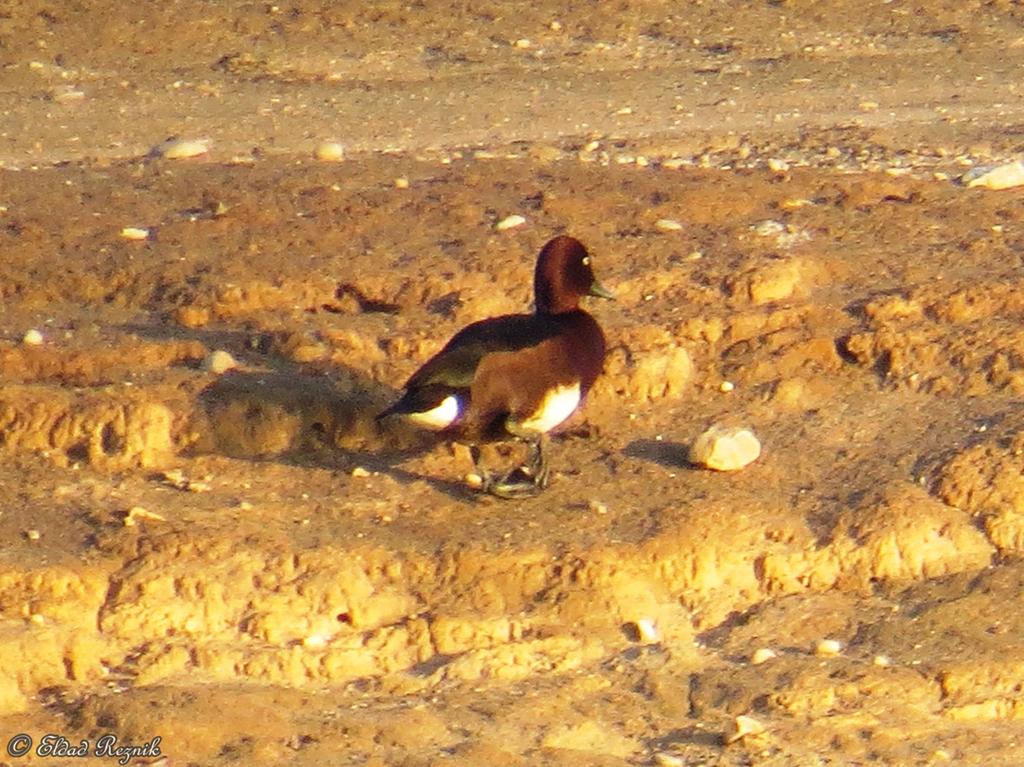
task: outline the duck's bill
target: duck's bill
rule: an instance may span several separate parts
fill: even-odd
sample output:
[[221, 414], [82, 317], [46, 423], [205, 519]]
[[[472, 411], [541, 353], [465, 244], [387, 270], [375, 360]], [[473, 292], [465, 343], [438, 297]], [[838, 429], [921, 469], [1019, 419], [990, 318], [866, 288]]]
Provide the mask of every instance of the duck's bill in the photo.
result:
[[596, 280], [592, 282], [589, 291], [589, 295], [596, 297], [614, 300], [615, 298], [614, 294], [602, 285]]

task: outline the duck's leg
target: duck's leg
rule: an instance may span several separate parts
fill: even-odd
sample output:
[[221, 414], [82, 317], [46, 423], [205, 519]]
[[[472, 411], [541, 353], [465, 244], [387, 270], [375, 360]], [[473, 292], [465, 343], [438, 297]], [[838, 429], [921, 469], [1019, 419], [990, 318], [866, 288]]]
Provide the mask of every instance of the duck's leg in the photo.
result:
[[550, 470], [547, 457], [547, 450], [549, 442], [547, 435], [542, 433], [530, 442], [531, 454], [529, 462], [525, 468], [527, 472], [533, 479], [535, 485], [540, 488], [547, 488]]
[[480, 479], [479, 492], [506, 499], [518, 498], [528, 495], [536, 489], [533, 483], [513, 479], [514, 475], [524, 476], [523, 468], [517, 468], [500, 477], [495, 477], [482, 463], [480, 446], [471, 444], [470, 451], [474, 466], [475, 473]]
[[476, 444], [471, 444], [469, 447], [472, 460], [473, 460], [475, 474], [480, 478], [480, 489], [484, 492], [489, 492], [488, 487], [493, 484], [494, 480], [490, 473], [483, 465], [481, 459], [481, 448]]
[[489, 483], [485, 483], [484, 490], [499, 497], [509, 499], [527, 497], [537, 494], [547, 486], [550, 472], [546, 452], [548, 440], [545, 434], [530, 433], [519, 436], [530, 445], [531, 454], [527, 465], [514, 468], [499, 479], [492, 479]]

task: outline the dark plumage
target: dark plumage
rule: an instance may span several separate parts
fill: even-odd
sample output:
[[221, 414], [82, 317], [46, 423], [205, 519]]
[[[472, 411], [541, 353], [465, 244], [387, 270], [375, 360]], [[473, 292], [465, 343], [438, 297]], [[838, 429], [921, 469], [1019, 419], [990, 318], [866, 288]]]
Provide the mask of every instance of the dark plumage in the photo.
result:
[[[549, 474], [546, 453], [546, 434], [574, 413], [602, 370], [606, 346], [603, 332], [593, 317], [580, 308], [580, 299], [587, 295], [612, 297], [595, 279], [587, 251], [579, 241], [566, 235], [549, 240], [539, 254], [534, 276], [535, 308], [534, 314], [505, 315], [472, 323], [460, 331], [407, 381], [402, 397], [377, 417], [403, 415], [419, 426], [447, 433], [470, 444], [484, 491], [503, 497], [514, 497], [535, 492], [547, 485]], [[479, 442], [514, 438], [528, 442], [533, 449], [529, 465], [517, 468], [500, 478], [494, 478], [479, 465]]]

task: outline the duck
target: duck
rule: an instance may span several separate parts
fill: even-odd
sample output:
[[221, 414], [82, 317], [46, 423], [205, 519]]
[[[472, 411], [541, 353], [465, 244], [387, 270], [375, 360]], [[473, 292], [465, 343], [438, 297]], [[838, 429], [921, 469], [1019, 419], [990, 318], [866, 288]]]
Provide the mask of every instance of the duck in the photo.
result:
[[[573, 236], [559, 235], [547, 242], [539, 252], [534, 273], [534, 312], [499, 316], [473, 322], [456, 333], [441, 350], [420, 367], [406, 382], [400, 399], [377, 415], [378, 421], [398, 415], [417, 427], [452, 436], [453, 440], [468, 444], [476, 471], [475, 484], [481, 492], [503, 498], [517, 498], [536, 494], [548, 486], [551, 472], [548, 457], [550, 432], [569, 418], [580, 407], [603, 369], [607, 340], [598, 322], [580, 304], [585, 296], [611, 299], [615, 296], [596, 279], [587, 248]], [[520, 441], [530, 446], [528, 463], [495, 475], [481, 464], [481, 445], [485, 442]]]

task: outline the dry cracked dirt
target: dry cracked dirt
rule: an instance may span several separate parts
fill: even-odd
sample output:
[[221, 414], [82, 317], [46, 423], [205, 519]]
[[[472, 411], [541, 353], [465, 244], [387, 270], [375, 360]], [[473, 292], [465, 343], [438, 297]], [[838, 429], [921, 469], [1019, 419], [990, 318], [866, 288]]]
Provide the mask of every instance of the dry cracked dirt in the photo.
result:
[[[0, 5], [0, 765], [111, 764], [95, 747], [108, 732], [122, 745], [160, 744], [132, 764], [429, 766], [604, 765], [1018, 765], [1024, 762], [1024, 208], [1020, 189], [970, 188], [961, 177], [1024, 152], [1024, 12], [1016, 2], [390, 3], [173, 1], [159, 4], [28, 0]], [[515, 502], [478, 498], [464, 483], [468, 451], [373, 419], [410, 373], [466, 322], [528, 308], [535, 252], [559, 231], [581, 238], [617, 301], [589, 305], [611, 339], [604, 378], [554, 441], [555, 480], [543, 496]], [[685, 449], [710, 424], [751, 427], [764, 445], [761, 459], [735, 474], [689, 466]], [[177, 161], [149, 152], [170, 136], [210, 140], [208, 153]], [[83, 758], [36, 751], [47, 732], [89, 745]], [[343, 162], [315, 161], [313, 147], [332, 139], [347, 147]], [[34, 741], [23, 757], [9, 750], [17, 732]], [[495, 224], [514, 214], [526, 223], [500, 232]]]

